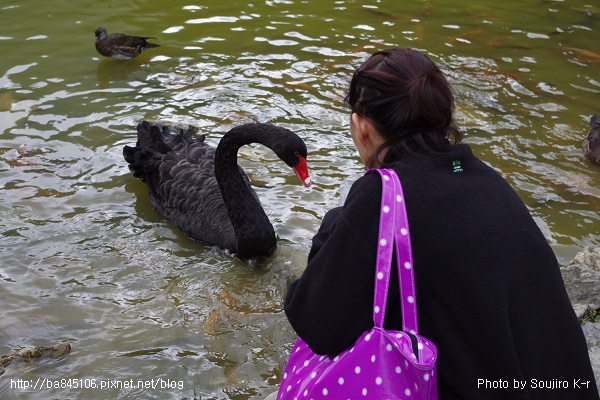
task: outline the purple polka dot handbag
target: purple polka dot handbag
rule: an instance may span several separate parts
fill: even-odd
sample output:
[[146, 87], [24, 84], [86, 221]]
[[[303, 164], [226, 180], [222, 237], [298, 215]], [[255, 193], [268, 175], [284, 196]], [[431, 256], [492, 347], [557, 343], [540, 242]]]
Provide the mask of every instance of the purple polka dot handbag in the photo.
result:
[[[416, 302], [411, 246], [408, 222], [401, 185], [396, 173], [390, 169], [374, 169], [366, 173], [380, 173], [383, 184], [377, 256], [373, 313], [374, 327], [360, 336], [352, 347], [333, 357], [316, 355], [299, 337], [294, 345], [284, 372], [277, 399], [281, 400], [326, 399], [437, 399], [436, 367], [437, 349], [433, 343], [418, 334]], [[403, 331], [384, 330], [383, 326], [392, 260], [395, 243], [399, 277]]]

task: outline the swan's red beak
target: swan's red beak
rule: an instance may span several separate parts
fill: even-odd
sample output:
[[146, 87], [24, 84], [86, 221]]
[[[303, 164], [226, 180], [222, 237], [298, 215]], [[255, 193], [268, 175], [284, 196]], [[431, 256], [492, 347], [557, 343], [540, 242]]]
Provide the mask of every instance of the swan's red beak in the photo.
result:
[[311, 184], [311, 180], [309, 176], [306, 160], [305, 158], [299, 155], [298, 156], [297, 155], [299, 162], [293, 169], [297, 176], [298, 176], [302, 183], [305, 187], [309, 187]]

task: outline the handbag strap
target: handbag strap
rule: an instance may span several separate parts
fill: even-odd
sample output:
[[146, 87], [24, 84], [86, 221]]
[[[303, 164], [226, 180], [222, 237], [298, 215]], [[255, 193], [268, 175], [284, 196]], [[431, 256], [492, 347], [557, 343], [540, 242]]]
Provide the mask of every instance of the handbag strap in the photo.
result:
[[378, 172], [382, 179], [382, 191], [379, 228], [375, 281], [375, 289], [373, 315], [375, 326], [383, 328], [391, 273], [392, 258], [395, 244], [399, 284], [403, 331], [408, 332], [414, 335], [418, 334], [418, 329], [412, 253], [409, 226], [401, 183], [395, 171], [391, 169], [371, 169], [367, 173]]

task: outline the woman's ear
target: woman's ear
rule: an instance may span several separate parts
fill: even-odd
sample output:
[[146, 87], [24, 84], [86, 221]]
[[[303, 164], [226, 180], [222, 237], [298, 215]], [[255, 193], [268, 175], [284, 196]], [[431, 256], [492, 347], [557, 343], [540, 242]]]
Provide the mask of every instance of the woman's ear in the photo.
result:
[[356, 113], [352, 113], [351, 118], [353, 126], [354, 124], [355, 136], [356, 140], [358, 140], [362, 146], [367, 147], [369, 140], [368, 136], [372, 126], [368, 120], [362, 116]]
[[371, 122], [366, 118], [356, 113], [352, 113], [351, 117], [352, 123], [354, 126], [356, 138], [367, 150], [371, 152], [381, 144], [383, 140]]

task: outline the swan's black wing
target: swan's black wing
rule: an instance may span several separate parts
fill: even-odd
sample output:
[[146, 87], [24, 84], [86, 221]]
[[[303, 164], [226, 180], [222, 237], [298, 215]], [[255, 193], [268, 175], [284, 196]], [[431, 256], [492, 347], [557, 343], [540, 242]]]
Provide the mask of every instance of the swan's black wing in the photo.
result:
[[[192, 239], [236, 251], [236, 238], [223, 199], [214, 175], [214, 159], [215, 149], [204, 142], [204, 136], [198, 139], [193, 139], [191, 130], [181, 130], [173, 136], [167, 126], [161, 131], [157, 126], [153, 126], [145, 121], [138, 127], [138, 142], [136, 147], [125, 146], [124, 155], [134, 176], [143, 179], [148, 186], [150, 194], [150, 201], [154, 209], [170, 220], [175, 226]], [[246, 182], [250, 186], [247, 176], [242, 172]]]

